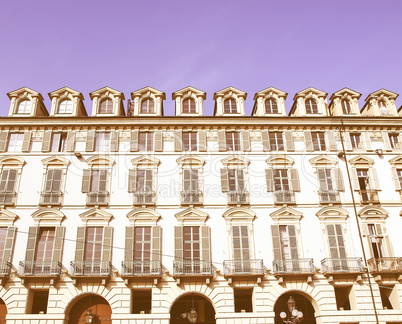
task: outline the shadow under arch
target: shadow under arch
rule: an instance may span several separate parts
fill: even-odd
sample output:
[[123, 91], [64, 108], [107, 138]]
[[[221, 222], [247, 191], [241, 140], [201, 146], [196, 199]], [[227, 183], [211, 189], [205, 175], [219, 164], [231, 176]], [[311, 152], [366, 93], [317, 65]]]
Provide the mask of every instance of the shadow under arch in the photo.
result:
[[112, 311], [111, 307], [105, 298], [97, 294], [91, 293], [85, 293], [76, 297], [70, 301], [65, 310], [66, 319], [65, 323], [72, 324], [86, 323], [87, 319], [88, 311], [92, 314], [92, 324], [111, 324], [112, 322], [111, 317]]
[[186, 292], [177, 297], [172, 303], [170, 310], [170, 324], [190, 323], [187, 317], [193, 307], [197, 313], [197, 324], [216, 324], [215, 316], [216, 312], [215, 310], [215, 306], [209, 298], [202, 294], [197, 292]]
[[4, 301], [0, 297], [0, 323], [4, 323], [6, 322], [6, 318], [5, 320], [8, 311], [7, 308], [7, 307]]

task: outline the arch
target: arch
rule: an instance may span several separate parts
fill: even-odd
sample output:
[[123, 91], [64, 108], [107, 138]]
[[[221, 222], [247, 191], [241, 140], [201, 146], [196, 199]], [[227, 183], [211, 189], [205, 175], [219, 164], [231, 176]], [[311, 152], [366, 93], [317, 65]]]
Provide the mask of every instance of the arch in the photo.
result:
[[105, 298], [97, 294], [86, 293], [78, 296], [73, 299], [69, 303], [66, 308], [65, 314], [69, 324], [77, 324], [85, 322], [86, 316], [89, 309], [93, 317], [92, 324], [111, 324], [112, 322], [111, 318], [112, 310], [110, 305]]
[[154, 99], [150, 97], [145, 97], [147, 98], [142, 99], [141, 104], [141, 108], [140, 114], [154, 114], [155, 112], [155, 101]]
[[278, 103], [276, 99], [273, 97], [269, 97], [265, 100], [264, 104], [265, 108], [265, 113], [268, 114], [275, 114], [279, 113]]
[[186, 293], [179, 295], [172, 303], [169, 311], [170, 315], [170, 324], [189, 323], [188, 319], [183, 318], [183, 315], [189, 313], [193, 307], [197, 313], [197, 323], [202, 324], [216, 324], [215, 316], [216, 312], [215, 306], [209, 298], [202, 294], [197, 292], [186, 292]]
[[185, 156], [179, 157], [176, 161], [179, 166], [182, 167], [184, 166], [182, 165], [189, 165], [201, 167], [205, 164], [205, 160], [201, 157], [196, 155], [187, 155]]
[[108, 96], [106, 97], [101, 99], [99, 103], [99, 109], [98, 113], [101, 114], [112, 114], [114, 109], [114, 100]]
[[107, 156], [94, 155], [94, 156], [89, 157], [86, 161], [87, 164], [92, 167], [93, 166], [100, 166], [98, 165], [106, 166], [110, 167], [114, 165], [115, 162], [114, 161], [111, 157]]
[[8, 312], [7, 307], [4, 301], [0, 297], [0, 322], [4, 322], [5, 324], [6, 320], [6, 316]]
[[224, 100], [224, 113], [227, 114], [233, 114], [238, 113], [238, 107], [237, 102], [234, 98], [230, 97]]
[[73, 111], [73, 102], [70, 98], [66, 97], [62, 99], [61, 99], [58, 105], [57, 113], [64, 114], [71, 114]]
[[358, 216], [363, 219], [370, 218], [385, 218], [387, 217], [389, 213], [384, 209], [381, 207], [369, 206], [367, 206], [363, 208], [358, 212]]
[[320, 220], [333, 219], [341, 219], [345, 220], [348, 216], [348, 212], [344, 209], [340, 207], [332, 206], [328, 206], [319, 210], [316, 214], [316, 215]]
[[136, 208], [128, 213], [126, 216], [133, 225], [139, 225], [144, 224], [148, 225], [153, 224], [151, 225], [156, 225], [161, 216], [158, 212], [153, 209], [149, 208]]
[[46, 226], [44, 225], [53, 226], [60, 226], [65, 216], [61, 211], [53, 208], [42, 208], [32, 213], [32, 217], [34, 220], [37, 226]]
[[269, 157], [266, 161], [269, 167], [273, 167], [274, 165], [290, 167], [294, 164], [294, 159], [289, 156], [290, 155], [276, 154], [278, 155], [273, 155]]
[[0, 164], [5, 165], [5, 164], [10, 165], [15, 165], [21, 167], [25, 164], [25, 160], [22, 158], [18, 156], [4, 156], [0, 158]]
[[17, 110], [17, 114], [29, 114], [31, 113], [32, 105], [32, 101], [26, 98], [24, 98], [18, 102]]
[[307, 113], [311, 114], [315, 114], [319, 113], [318, 106], [318, 104], [316, 100], [312, 98], [308, 98], [305, 100], [306, 112]]
[[221, 216], [227, 220], [240, 219], [249, 219], [254, 220], [255, 216], [256, 218], [256, 213], [252, 210], [248, 208], [240, 207], [233, 207], [226, 211], [226, 212]]
[[182, 112], [185, 113], [192, 113], [192, 114], [197, 112], [196, 105], [196, 101], [194, 98], [190, 97], [187, 97], [183, 99], [183, 105]]

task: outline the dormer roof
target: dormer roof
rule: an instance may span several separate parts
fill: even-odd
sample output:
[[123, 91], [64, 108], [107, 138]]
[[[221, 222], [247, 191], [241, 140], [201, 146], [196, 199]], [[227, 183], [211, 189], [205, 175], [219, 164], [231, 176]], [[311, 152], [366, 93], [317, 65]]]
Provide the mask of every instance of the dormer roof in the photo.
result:
[[330, 98], [331, 101], [336, 98], [346, 97], [348, 95], [353, 98], [357, 98], [358, 99], [360, 98], [362, 94], [353, 90], [350, 89], [346, 87], [333, 93]]
[[175, 100], [177, 96], [182, 96], [190, 92], [195, 94], [197, 97], [200, 96], [205, 100], [206, 98], [206, 92], [200, 90], [191, 86], [188, 86], [184, 88], [174, 92], [173, 94], [172, 92], [172, 99]]
[[[360, 116], [360, 110], [358, 101], [361, 96], [361, 93], [355, 91], [345, 87], [345, 88], [341, 89], [332, 94], [330, 98], [331, 101], [329, 105], [329, 109], [332, 116]], [[346, 103], [342, 104], [345, 99], [348, 105]]]
[[[200, 90], [190, 86], [189, 86], [182, 89], [172, 93], [172, 99], [175, 100], [175, 108], [176, 116], [203, 116], [203, 102], [206, 98], [206, 92]], [[190, 99], [190, 101], [187, 100]]]
[[59, 89], [53, 91], [48, 94], [50, 99], [52, 100], [55, 97], [59, 97], [62, 95], [70, 94], [74, 97], [78, 97], [79, 99], [84, 100], [82, 93], [75, 90], [66, 86]]
[[228, 87], [214, 93], [213, 101], [214, 99], [215, 101], [218, 97], [222, 97], [226, 95], [231, 92], [235, 93], [236, 95], [240, 97], [244, 97], [244, 101], [247, 97], [247, 93], [231, 86]]
[[15, 97], [17, 97], [21, 94], [25, 93], [25, 92], [29, 94], [33, 97], [37, 97], [41, 100], [43, 101], [44, 99], [40, 93], [33, 90], [27, 87], [23, 87], [13, 91], [6, 93], [10, 100]]
[[387, 97], [391, 100], [394, 100], [400, 95], [396, 93], [382, 88], [382, 89], [376, 91], [369, 94], [365, 99], [365, 101], [367, 101], [372, 98], [380, 99], [383, 96]]
[[103, 87], [90, 93], [89, 94], [92, 101], [94, 98], [99, 96], [107, 92], [109, 92], [113, 94], [115, 96], [119, 97], [123, 100], [125, 100], [124, 94], [121, 92], [107, 86]]
[[[77, 117], [88, 116], [83, 102], [84, 98], [81, 92], [75, 90], [66, 86], [51, 92], [48, 95], [52, 102], [50, 116], [70, 116]], [[71, 100], [72, 102], [72, 113], [59, 113], [59, 107], [60, 103], [66, 99]]]
[[318, 98], [322, 98], [325, 100], [328, 94], [328, 93], [325, 92], [320, 90], [313, 87], [310, 87], [296, 93], [293, 98], [293, 104], [289, 113], [289, 116], [293, 115], [298, 105], [298, 99], [300, 98], [304, 98], [310, 96], [315, 96]]
[[286, 99], [288, 95], [288, 93], [271, 86], [260, 91], [255, 94], [253, 100], [255, 100], [259, 97], [263, 97], [267, 95], [275, 94], [279, 97], [284, 97], [282, 98]]
[[214, 93], [213, 99], [215, 100], [214, 115], [219, 116], [228, 115], [224, 113], [224, 105], [223, 101], [227, 99], [227, 98], [231, 98], [236, 99], [237, 103], [237, 107], [238, 111], [237, 114], [230, 114], [236, 116], [245, 116], [244, 101], [247, 97], [247, 93], [231, 86], [223, 89], [219, 91]]
[[164, 99], [165, 101], [166, 97], [165, 93], [152, 87], [148, 86], [145, 87], [140, 89], [132, 92], [131, 94], [131, 98], [134, 100], [136, 97], [140, 97], [144, 94], [148, 94], [148, 95], [152, 93], [156, 96], [160, 96], [163, 101]]
[[[27, 87], [23, 87], [16, 90], [7, 93], [7, 95], [11, 100], [9, 112], [8, 116], [21, 117], [21, 116], [38, 117], [48, 116], [49, 114], [43, 102], [43, 98], [41, 94]], [[26, 100], [30, 101], [31, 108], [29, 113], [17, 113], [19, 107], [19, 103]]]
[[259, 111], [259, 109], [258, 108], [259, 104], [263, 106], [263, 102], [258, 103], [258, 99], [262, 98], [270, 98], [268, 97], [283, 99], [283, 107], [278, 102], [278, 107], [280, 111], [278, 113], [286, 115], [285, 107], [284, 106], [284, 102], [286, 99], [288, 95], [289, 94], [272, 86], [267, 88], [266, 88], [256, 93], [255, 94], [253, 99], [254, 103], [252, 112], [252, 116], [262, 116], [264, 115], [261, 110], [262, 106]]
[[[123, 104], [123, 100], [125, 100], [125, 97], [123, 93], [107, 86], [104, 87], [90, 93], [90, 97], [93, 101], [92, 116], [125, 116], [125, 112]], [[102, 102], [107, 99], [112, 100], [113, 106], [112, 105], [113, 111], [112, 113], [100, 113], [99, 110]]]
[[131, 93], [131, 100], [128, 101], [127, 110], [127, 116], [142, 116], [141, 109], [141, 102], [145, 99], [150, 98], [154, 100], [154, 108], [155, 112], [146, 114], [152, 116], [163, 116], [163, 102], [166, 98], [165, 93], [149, 86], [145, 86], [147, 87], [142, 88]]
[[[397, 109], [395, 103], [396, 98], [400, 95], [396, 93], [385, 89], [381, 89], [376, 91], [369, 94], [365, 99], [365, 103], [361, 111], [362, 115], [373, 116], [397, 116]], [[382, 112], [379, 106], [381, 100], [386, 102], [386, 111]]]

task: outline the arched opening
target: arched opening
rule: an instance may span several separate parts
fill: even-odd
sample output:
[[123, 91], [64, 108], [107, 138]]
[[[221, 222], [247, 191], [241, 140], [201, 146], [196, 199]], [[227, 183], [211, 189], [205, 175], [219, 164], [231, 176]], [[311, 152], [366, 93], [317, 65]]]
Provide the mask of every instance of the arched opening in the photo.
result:
[[311, 302], [307, 298], [301, 294], [294, 291], [292, 291], [284, 294], [278, 298], [276, 302], [274, 307], [275, 317], [275, 324], [283, 324], [283, 321], [280, 316], [281, 312], [285, 312], [288, 318], [290, 318], [290, 314], [288, 306], [288, 301], [291, 295], [296, 303], [296, 310], [303, 312], [303, 317], [302, 324], [316, 324], [315, 316], [315, 312]]
[[6, 305], [2, 299], [0, 299], [0, 323], [6, 323], [7, 308]]
[[[170, 324], [192, 323], [203, 324], [216, 324], [215, 315], [215, 311], [213, 306], [210, 301], [206, 298], [202, 296], [195, 294], [186, 294], [175, 301], [171, 308], [170, 315]], [[195, 309], [197, 319], [195, 322], [190, 320], [194, 313]]]
[[[98, 295], [92, 294], [88, 294], [73, 301], [72, 305], [70, 309], [67, 314], [68, 322], [70, 324], [79, 324], [91, 322], [93, 324], [105, 324], [112, 323], [111, 317], [112, 311], [110, 306], [106, 300], [102, 297]], [[92, 321], [89, 321], [89, 318], [92, 318]]]

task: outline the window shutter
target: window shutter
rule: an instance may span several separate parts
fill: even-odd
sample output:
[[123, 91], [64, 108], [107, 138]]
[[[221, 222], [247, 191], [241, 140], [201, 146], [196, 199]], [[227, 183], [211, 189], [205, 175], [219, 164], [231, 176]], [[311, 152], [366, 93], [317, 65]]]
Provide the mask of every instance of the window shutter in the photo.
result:
[[95, 131], [92, 131], [88, 130], [87, 132], [86, 147], [86, 151], [89, 152], [93, 152], [95, 148]]
[[384, 254], [391, 257], [393, 256], [391, 244], [389, 237], [390, 236], [385, 236], [383, 240], [385, 241], [386, 250]]
[[336, 187], [338, 191], [343, 191], [345, 190], [343, 178], [341, 169], [339, 168], [335, 168], [334, 171], [335, 180], [336, 184]]
[[118, 152], [119, 148], [119, 135], [117, 131], [112, 131], [110, 134], [110, 151], [113, 152]]
[[266, 152], [270, 151], [270, 149], [269, 134], [268, 130], [262, 130], [261, 133], [262, 139], [263, 151]]
[[13, 250], [15, 239], [17, 228], [13, 226], [9, 226], [7, 229], [7, 235], [5, 244], [4, 249], [3, 262], [10, 262], [11, 264], [12, 258]]
[[65, 226], [56, 226], [55, 229], [55, 234], [53, 252], [52, 261], [57, 262], [61, 262], [62, 260], [62, 255], [64, 243], [65, 230]]
[[396, 190], [401, 190], [401, 186], [398, 175], [397, 176], [397, 172], [396, 168], [393, 167], [392, 169], [391, 167], [391, 171], [394, 184]]
[[271, 169], [266, 169], [265, 171], [266, 175], [266, 179], [267, 191], [269, 192], [273, 192], [274, 190], [274, 183], [273, 170]]
[[9, 132], [7, 131], [2, 131], [0, 134], [0, 152], [5, 152], [7, 149], [8, 140]]
[[312, 139], [311, 132], [309, 131], [304, 131], [305, 145], [306, 151], [314, 151]]
[[289, 237], [289, 243], [291, 251], [291, 255], [292, 259], [298, 259], [299, 255], [298, 256], [297, 240], [296, 233], [296, 229], [294, 225], [287, 225]]
[[9, 169], [3, 169], [2, 173], [1, 174], [0, 188], [0, 192], [6, 192], [7, 190], [6, 188], [7, 180], [9, 176]]
[[243, 169], [240, 169], [236, 170], [237, 174], [237, 191], [242, 192], [244, 189], [245, 191], [244, 173], [244, 171]]
[[339, 251], [339, 257], [343, 259], [346, 258], [346, 252], [344, 240], [342, 231], [342, 227], [341, 224], [336, 224], [335, 226], [337, 238], [337, 240]]
[[33, 226], [35, 227], [29, 227], [28, 236], [27, 247], [26, 252], [25, 261], [29, 262], [33, 262], [35, 259], [35, 252], [37, 243], [37, 239], [39, 232], [39, 227], [37, 226]]
[[113, 231], [113, 227], [109, 226], [105, 226], [104, 229], [103, 243], [102, 250], [102, 261], [105, 262], [111, 262], [112, 258], [112, 251]]
[[300, 186], [298, 173], [297, 169], [289, 169], [290, 175], [291, 185], [291, 189], [294, 191], [300, 191]]
[[163, 146], [162, 131], [155, 131], [154, 135], [155, 137], [155, 150], [156, 152], [160, 152], [163, 151]]
[[351, 151], [353, 150], [352, 147], [351, 143], [350, 134], [349, 132], [345, 132], [343, 133], [344, 149], [347, 151]]
[[124, 261], [128, 262], [132, 262], [134, 259], [134, 239], [135, 227], [133, 226], [128, 226], [126, 227], [125, 244], [125, 250]]
[[371, 175], [370, 180], [371, 188], [375, 190], [381, 190], [381, 189], [380, 185], [379, 180], [376, 169], [372, 168], [370, 170]]
[[351, 170], [351, 174], [352, 186], [354, 190], [360, 190], [360, 186], [358, 181], [357, 172], [356, 168], [352, 168]]
[[139, 149], [138, 141], [139, 139], [139, 131], [137, 130], [133, 130], [132, 132], [131, 130], [130, 147], [130, 151], [133, 152], [137, 152]]
[[206, 152], [207, 150], [207, 131], [205, 130], [201, 130], [199, 131], [198, 132], [198, 139], [199, 141], [198, 146], [198, 150], [201, 152]]
[[29, 131], [25, 131], [24, 134], [23, 138], [23, 142], [21, 151], [24, 152], [28, 152], [30, 150], [30, 146], [32, 133]]
[[62, 182], [63, 170], [59, 169], [54, 169], [53, 179], [52, 192], [61, 192], [62, 190], [61, 186]]
[[107, 187], [108, 174], [108, 170], [104, 169], [100, 170], [98, 171], [100, 171], [99, 174], [100, 178], [99, 179], [99, 191], [102, 192], [107, 192], [108, 186]]
[[132, 193], [136, 191], [137, 175], [137, 169], [130, 169], [129, 171], [128, 188], [128, 192]]
[[55, 170], [53, 169], [48, 169], [46, 175], [45, 183], [44, 188], [44, 192], [50, 192], [52, 191], [53, 175]]
[[335, 225], [331, 224], [327, 224], [329, 225], [326, 225], [327, 235], [329, 247], [330, 255], [331, 258], [337, 259], [340, 257], [339, 254], [338, 249], [336, 236], [335, 229]]
[[328, 190], [327, 185], [325, 171], [325, 169], [319, 168], [317, 170], [318, 181], [319, 183], [319, 189], [322, 190]]
[[73, 131], [68, 131], [67, 133], [67, 137], [66, 142], [67, 140], [66, 147], [66, 152], [74, 152], [75, 148], [75, 132]]
[[361, 223], [360, 226], [361, 232], [363, 236], [368, 236], [368, 227], [367, 223]]
[[152, 226], [152, 253], [151, 260], [154, 261], [161, 261], [161, 246], [162, 230], [160, 226]]
[[222, 152], [226, 151], [226, 134], [225, 130], [218, 130], [218, 147], [220, 152]]
[[382, 134], [384, 145], [385, 150], [388, 151], [392, 151], [392, 149], [388, 133], [389, 132], [383, 131]]
[[221, 171], [221, 188], [222, 192], [228, 192], [229, 190], [229, 186], [228, 169], [226, 168], [222, 168]]
[[87, 169], [88, 170], [83, 170], [83, 176], [82, 187], [81, 191], [84, 193], [86, 193], [90, 191], [91, 175], [91, 170]]
[[[51, 131], [45, 131], [43, 136], [42, 145], [42, 152], [49, 152], [51, 147], [51, 143], [52, 133]], [[25, 135], [24, 136], [25, 138]]]
[[384, 234], [383, 233], [382, 229], [381, 224], [377, 224], [379, 223], [375, 224], [377, 234], [380, 235]]
[[281, 244], [279, 230], [279, 225], [271, 225], [271, 228], [273, 245], [274, 259], [276, 260], [280, 260], [282, 259]]
[[182, 151], [182, 130], [175, 130], [175, 135], [174, 148], [175, 152], [179, 152]]
[[371, 140], [370, 133], [366, 132], [364, 132], [363, 135], [364, 140], [365, 148], [367, 151], [371, 151], [373, 150], [371, 144]]
[[[7, 187], [4, 189], [8, 192], [15, 192], [16, 190], [17, 179], [18, 171], [14, 169], [9, 169], [8, 172], [8, 180]], [[3, 172], [6, 171], [5, 169]]]
[[184, 260], [183, 259], [183, 227], [181, 226], [176, 226], [174, 227], [175, 239], [175, 260], [180, 261]]
[[202, 255], [202, 260], [205, 261], [210, 261], [211, 259], [211, 250], [210, 239], [211, 241], [210, 227], [208, 226], [201, 226], [201, 235]]
[[188, 169], [184, 169], [186, 170], [183, 170], [183, 190], [187, 192], [190, 191], [191, 187], [191, 177], [190, 172], [192, 172]]
[[294, 151], [295, 149], [294, 144], [293, 135], [291, 131], [285, 131], [284, 134], [286, 145], [286, 150], [289, 151]]
[[147, 169], [145, 175], [145, 180], [146, 192], [150, 193], [154, 191], [153, 174], [153, 170], [151, 169]]
[[337, 144], [335, 139], [335, 135], [333, 131], [329, 131], [326, 133], [328, 144], [329, 150], [332, 151], [337, 151]]
[[84, 251], [85, 245], [86, 231], [86, 227], [78, 227], [77, 230], [77, 239], [76, 243], [75, 260], [76, 261], [81, 262], [79, 261], [84, 261]]
[[247, 152], [250, 151], [251, 151], [251, 146], [250, 135], [249, 131], [242, 131], [242, 141], [243, 151]]

